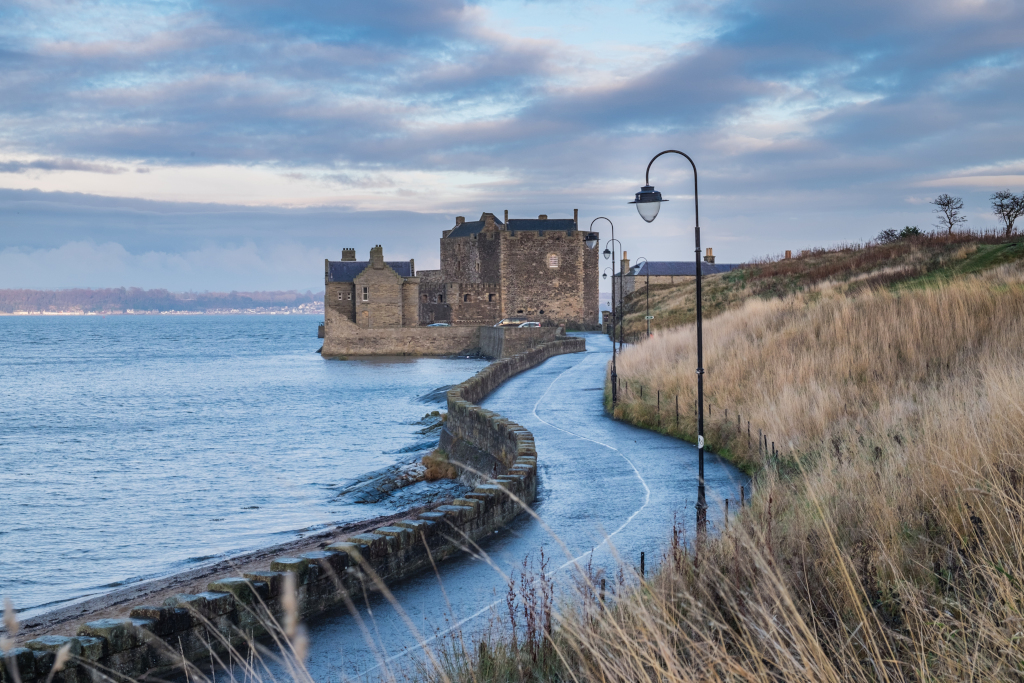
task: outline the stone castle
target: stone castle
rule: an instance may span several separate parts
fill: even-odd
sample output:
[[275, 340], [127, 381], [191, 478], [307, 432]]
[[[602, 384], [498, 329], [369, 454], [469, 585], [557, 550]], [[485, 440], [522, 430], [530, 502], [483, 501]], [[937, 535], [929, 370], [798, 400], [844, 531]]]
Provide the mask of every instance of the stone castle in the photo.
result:
[[[410, 330], [441, 322], [460, 328], [491, 326], [503, 318], [515, 317], [548, 325], [579, 329], [595, 329], [599, 324], [599, 265], [598, 234], [579, 230], [577, 210], [572, 218], [550, 219], [544, 214], [535, 219], [509, 219], [507, 210], [503, 221], [490, 213], [483, 213], [478, 221], [468, 222], [457, 216], [454, 228], [444, 231], [440, 241], [440, 269], [416, 272], [414, 261], [385, 261], [381, 244], [372, 248], [369, 261], [356, 261], [355, 249], [343, 249], [341, 261], [325, 261], [325, 354], [338, 345], [331, 342], [341, 339], [403, 338], [395, 353], [456, 353], [462, 349], [441, 349], [434, 337], [452, 339], [455, 347], [468, 341], [467, 331], [440, 333], [437, 328], [417, 336]], [[353, 343], [343, 345], [352, 354]], [[373, 335], [365, 334], [369, 330], [381, 331]]]

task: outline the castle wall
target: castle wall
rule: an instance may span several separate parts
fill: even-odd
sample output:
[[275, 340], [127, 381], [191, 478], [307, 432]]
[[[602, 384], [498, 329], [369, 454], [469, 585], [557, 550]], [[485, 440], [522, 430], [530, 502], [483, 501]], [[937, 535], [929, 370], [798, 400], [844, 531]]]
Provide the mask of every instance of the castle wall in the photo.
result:
[[447, 290], [451, 308], [452, 324], [491, 325], [501, 319], [500, 292], [500, 286], [496, 283], [449, 283]]
[[[584, 302], [584, 232], [542, 232], [523, 231], [502, 234], [503, 263], [502, 296], [506, 316], [520, 315], [548, 324], [568, 323], [574, 325], [585, 324], [587, 317]], [[557, 260], [557, 267], [549, 267], [549, 259], [553, 255]], [[593, 324], [597, 323], [595, 314]]]
[[325, 323], [328, 309], [332, 311], [343, 318], [354, 322], [355, 316], [354, 285], [351, 283], [344, 283], [333, 282], [325, 284]]
[[402, 325], [405, 327], [416, 327], [419, 323], [419, 278], [411, 277], [413, 278], [404, 278], [401, 286], [402, 302]]
[[505, 231], [485, 230], [475, 235], [452, 239], [442, 238], [440, 242], [441, 246], [441, 272], [443, 280], [448, 283], [491, 283], [496, 284], [500, 282], [501, 272], [501, 236]]
[[[356, 323], [359, 327], [376, 329], [391, 327], [401, 327], [403, 323], [402, 308], [403, 304], [402, 287], [403, 278], [382, 263], [380, 268], [369, 267], [354, 278], [355, 294], [356, 303], [355, 307]], [[368, 289], [368, 301], [362, 301], [363, 286]]]
[[356, 325], [339, 317], [327, 317], [325, 324], [325, 338], [321, 353], [325, 358], [355, 356], [390, 355], [437, 356], [475, 354], [479, 347], [479, 326], [424, 327], [416, 326], [412, 327], [368, 328]]

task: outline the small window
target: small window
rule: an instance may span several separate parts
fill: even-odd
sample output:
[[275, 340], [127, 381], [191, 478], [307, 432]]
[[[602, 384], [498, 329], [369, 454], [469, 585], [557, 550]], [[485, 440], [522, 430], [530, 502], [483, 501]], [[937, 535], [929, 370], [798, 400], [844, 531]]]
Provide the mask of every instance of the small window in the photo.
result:
[[557, 254], [549, 254], [547, 258], [547, 264], [549, 268], [558, 268], [559, 264], [559, 258]]
[[524, 310], [523, 309], [519, 309], [518, 311], [517, 309], [517, 314], [523, 314], [524, 312]]
[[494, 294], [492, 293], [490, 294], [488, 294], [488, 300], [489, 302], [493, 302], [494, 300]]
[[351, 301], [352, 299], [352, 292], [348, 292], [347, 295], [347, 300]]
[[423, 294], [422, 297], [422, 298], [424, 302], [428, 302], [429, 298], [427, 294]]
[[339, 292], [338, 295], [338, 299], [339, 301], [344, 300], [344, 294], [343, 292]]
[[444, 295], [438, 295], [438, 303], [443, 303], [444, 301]]
[[362, 290], [362, 301], [368, 301], [368, 287], [363, 285]]
[[470, 302], [470, 295], [468, 294], [464, 294], [463, 297], [463, 301], [466, 302]]

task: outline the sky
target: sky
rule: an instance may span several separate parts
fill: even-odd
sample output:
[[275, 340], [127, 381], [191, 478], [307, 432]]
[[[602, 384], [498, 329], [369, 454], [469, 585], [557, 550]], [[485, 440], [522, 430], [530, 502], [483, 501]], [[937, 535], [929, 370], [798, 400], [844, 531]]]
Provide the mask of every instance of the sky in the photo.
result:
[[[607, 216], [631, 259], [693, 259], [693, 172], [684, 158], [668, 154], [653, 164], [651, 182], [668, 200], [655, 223], [645, 224], [629, 204], [652, 156], [665, 149], [684, 150], [697, 164], [702, 244], [713, 248], [719, 262], [740, 262], [802, 248], [871, 239], [883, 229], [934, 224], [931, 199], [943, 192], [963, 197], [970, 229], [995, 229], [988, 198], [996, 190], [1024, 191], [1024, 3], [1014, 0], [863, 0], [849, 4], [811, 0], [646, 0], [612, 2], [581, 0], [362, 0], [4, 0], [0, 5], [0, 288], [163, 287], [175, 290], [321, 289], [323, 260], [353, 246], [362, 260], [380, 243], [388, 260], [416, 258], [417, 268], [438, 267], [438, 240], [459, 214], [570, 217], [579, 208], [581, 224]], [[596, 222], [603, 240], [612, 236], [608, 222]]]

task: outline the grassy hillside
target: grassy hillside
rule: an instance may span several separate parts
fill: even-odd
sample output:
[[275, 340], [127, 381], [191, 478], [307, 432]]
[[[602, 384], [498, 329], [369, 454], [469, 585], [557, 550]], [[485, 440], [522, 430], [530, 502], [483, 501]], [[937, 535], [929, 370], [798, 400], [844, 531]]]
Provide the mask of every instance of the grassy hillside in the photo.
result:
[[[1005, 263], [1024, 258], [1024, 238], [1010, 242], [999, 236], [963, 233], [952, 235], [928, 235], [886, 244], [847, 245], [836, 248], [807, 250], [790, 259], [765, 260], [748, 264], [734, 272], [704, 277], [704, 313], [707, 318], [741, 305], [752, 297], [768, 299], [806, 291], [825, 281], [844, 293], [853, 293], [865, 288], [920, 285], [960, 275], [974, 273]], [[653, 316], [652, 329], [667, 329], [695, 321], [695, 286], [692, 282], [684, 285], [652, 285], [649, 305]], [[645, 290], [640, 290], [625, 298], [624, 323], [627, 336], [644, 331], [647, 299]]]
[[[706, 681], [903, 681], [1024, 680], [1024, 263], [1020, 244], [957, 236], [865, 248], [815, 252], [787, 261], [767, 262], [721, 277], [709, 287], [712, 315], [705, 328], [709, 448], [724, 453], [755, 476], [753, 500], [714, 538], [688, 548], [673, 529], [674, 547], [654, 577], [643, 582], [627, 569], [608, 589], [615, 603], [603, 607], [590, 577], [581, 577], [579, 595], [554, 615], [554, 626], [526, 644], [498, 635], [482, 646], [454, 645], [440, 670], [427, 676], [441, 680]], [[694, 435], [694, 328], [684, 324], [627, 349], [619, 358], [619, 376], [625, 382], [615, 417], [686, 438]], [[687, 290], [658, 291], [659, 322], [687, 321]], [[768, 435], [769, 449], [757, 445], [758, 430]], [[673, 396], [683, 408], [676, 428]], [[662, 392], [662, 411], [654, 407], [658, 389]]]

